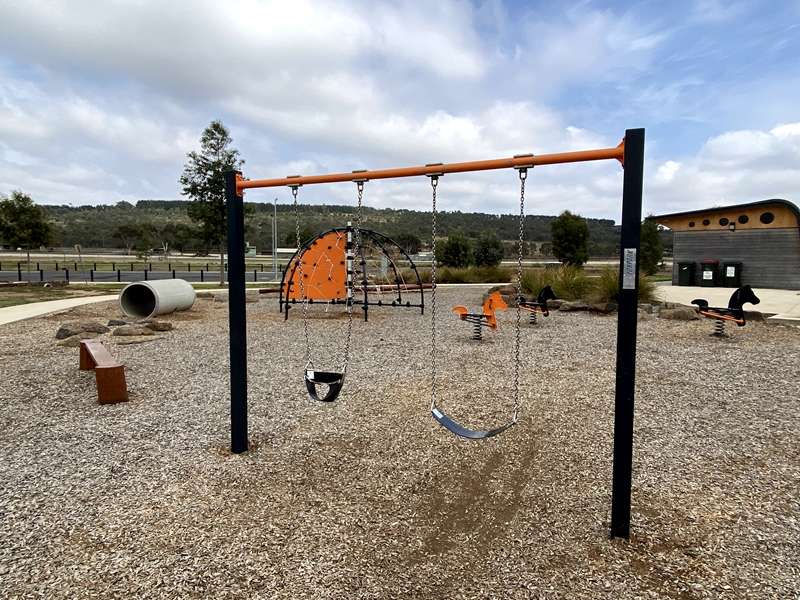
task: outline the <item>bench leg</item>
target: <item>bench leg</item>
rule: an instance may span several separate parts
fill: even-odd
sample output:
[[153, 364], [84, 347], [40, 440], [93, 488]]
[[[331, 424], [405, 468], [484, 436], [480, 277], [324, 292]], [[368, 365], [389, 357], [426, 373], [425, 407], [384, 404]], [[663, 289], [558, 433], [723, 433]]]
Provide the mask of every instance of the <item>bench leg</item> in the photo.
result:
[[121, 365], [113, 367], [99, 367], [95, 369], [98, 398], [99, 404], [107, 404], [128, 401], [128, 397], [127, 388], [124, 371], [124, 367]]
[[90, 370], [94, 368], [94, 362], [91, 355], [87, 349], [81, 343], [79, 354], [79, 370]]

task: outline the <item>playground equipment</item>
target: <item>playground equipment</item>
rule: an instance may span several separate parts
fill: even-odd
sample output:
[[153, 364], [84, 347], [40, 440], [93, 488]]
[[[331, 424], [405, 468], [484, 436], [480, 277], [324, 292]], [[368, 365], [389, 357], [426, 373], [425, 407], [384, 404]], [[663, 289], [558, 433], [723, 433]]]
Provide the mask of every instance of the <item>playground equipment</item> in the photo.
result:
[[524, 297], [520, 296], [519, 301], [519, 305], [521, 309], [529, 313], [529, 323], [534, 326], [537, 322], [537, 313], [541, 313], [545, 317], [549, 316], [549, 310], [546, 302], [551, 299], [555, 300], [556, 296], [551, 287], [548, 285], [540, 290], [536, 301], [526, 301]]
[[466, 321], [473, 324], [473, 333], [471, 339], [478, 341], [482, 341], [482, 329], [486, 327], [494, 331], [497, 329], [496, 310], [505, 310], [509, 307], [499, 292], [494, 292], [488, 295], [482, 306], [482, 313], [469, 313], [467, 308], [461, 305], [453, 307], [452, 311], [457, 314], [462, 321]]
[[[360, 229], [359, 260], [354, 260], [354, 228], [349, 222], [346, 227], [334, 228], [319, 234], [309, 241], [292, 256], [284, 271], [280, 289], [279, 306], [288, 320], [290, 306], [307, 300], [309, 304], [320, 303], [328, 305], [346, 304], [350, 297], [352, 305], [361, 305], [366, 322], [369, 306], [417, 308], [424, 314], [423, 285], [414, 262], [401, 246], [386, 236], [370, 229]], [[403, 275], [404, 269], [410, 270], [415, 280], [410, 287], [406, 282]], [[301, 267], [303, 273], [302, 292], [300, 279]], [[348, 277], [348, 270], [353, 270], [352, 277]], [[356, 299], [356, 294], [360, 294], [363, 299]], [[418, 298], [410, 292], [419, 292]]]
[[[618, 160], [624, 167], [623, 182], [619, 277], [615, 411], [610, 536], [629, 538], [630, 526], [634, 402], [639, 253], [645, 129], [628, 129], [620, 146], [611, 148], [540, 155], [520, 155], [509, 158], [319, 175], [250, 180], [243, 178], [240, 172], [230, 171], [225, 175], [228, 236], [230, 293], [229, 300], [231, 387], [231, 449], [235, 454], [248, 450], [247, 423], [247, 376], [244, 239], [244, 192], [248, 189], [289, 186], [296, 198], [297, 188], [302, 185], [342, 182], [355, 182], [358, 187], [359, 207], [365, 182], [379, 179], [420, 176], [429, 176], [433, 190], [432, 221], [433, 246], [436, 238], [436, 188], [440, 177], [452, 173], [514, 168], [519, 171], [521, 189], [520, 210], [524, 211], [524, 184], [528, 169], [544, 165], [601, 160]], [[435, 404], [436, 283], [434, 259], [432, 271], [431, 303], [432, 325], [431, 353], [432, 393], [432, 414], [442, 424], [453, 430]], [[515, 344], [515, 389], [519, 389], [518, 355], [519, 339]], [[514, 419], [499, 430], [510, 427], [516, 419], [516, 413]], [[517, 312], [517, 332], [520, 315], [519, 306]]]
[[744, 303], [749, 303], [755, 305], [760, 303], [760, 299], [755, 294], [750, 285], [744, 285], [737, 289], [730, 298], [727, 308], [717, 307], [710, 307], [707, 300], [703, 299], [695, 299], [690, 302], [697, 305], [697, 312], [703, 316], [715, 320], [715, 327], [712, 336], [719, 337], [726, 337], [725, 328], [725, 322], [732, 322], [741, 327], [746, 324], [743, 308]]
[[135, 319], [145, 319], [160, 315], [191, 308], [196, 298], [195, 289], [186, 281], [179, 278], [129, 283], [119, 294], [119, 305], [124, 314]]

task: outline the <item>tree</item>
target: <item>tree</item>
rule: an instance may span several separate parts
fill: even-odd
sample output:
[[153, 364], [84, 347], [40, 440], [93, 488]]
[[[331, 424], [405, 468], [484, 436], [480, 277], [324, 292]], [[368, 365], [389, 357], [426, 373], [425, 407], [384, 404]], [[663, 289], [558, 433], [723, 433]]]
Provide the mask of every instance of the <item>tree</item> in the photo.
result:
[[479, 238], [474, 251], [474, 261], [477, 266], [494, 267], [498, 266], [502, 260], [503, 256], [503, 244], [494, 234], [484, 234]]
[[237, 150], [231, 147], [232, 139], [228, 131], [220, 121], [215, 120], [203, 131], [200, 142], [201, 150], [189, 152], [180, 182], [184, 194], [192, 199], [188, 207], [188, 214], [191, 219], [200, 224], [200, 237], [208, 247], [218, 246], [220, 254], [220, 284], [225, 285], [224, 258], [224, 246], [226, 238], [226, 218], [224, 172], [239, 169], [243, 163]]
[[579, 266], [583, 265], [588, 259], [587, 247], [589, 235], [588, 225], [585, 219], [568, 211], [564, 212], [551, 222], [552, 251], [559, 261], [565, 264]]
[[409, 233], [401, 233], [395, 237], [394, 240], [408, 255], [417, 254], [420, 250], [422, 242], [421, 242], [420, 238], [413, 234]]
[[9, 198], [2, 197], [0, 201], [0, 239], [14, 249], [21, 247], [26, 248], [28, 265], [30, 266], [30, 249], [47, 245], [51, 236], [52, 228], [43, 209], [35, 204], [31, 197], [19, 191], [13, 191]]
[[444, 266], [455, 267], [465, 267], [469, 265], [472, 260], [472, 250], [468, 239], [463, 234], [455, 233], [449, 236], [446, 242], [441, 245], [437, 252], [436, 260]]
[[116, 227], [112, 235], [114, 239], [116, 239], [120, 241], [126, 249], [126, 254], [129, 255], [137, 240], [140, 236], [141, 231], [141, 227], [134, 223], [124, 223]]
[[[317, 235], [317, 232], [311, 227], [306, 225], [301, 228], [300, 233], [300, 243], [304, 244], [309, 241]], [[297, 236], [296, 231], [291, 231], [285, 235], [284, 240], [286, 247], [296, 248], [297, 244]]]
[[663, 256], [663, 245], [657, 223], [650, 216], [642, 222], [641, 230], [640, 253], [640, 268], [646, 275], [651, 275], [657, 272]]

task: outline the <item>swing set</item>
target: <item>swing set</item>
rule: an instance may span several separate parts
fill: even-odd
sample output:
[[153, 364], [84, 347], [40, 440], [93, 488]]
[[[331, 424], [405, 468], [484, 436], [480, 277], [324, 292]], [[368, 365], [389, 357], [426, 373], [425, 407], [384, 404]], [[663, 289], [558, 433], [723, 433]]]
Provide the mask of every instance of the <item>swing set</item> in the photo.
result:
[[[374, 170], [363, 170], [347, 173], [250, 180], [237, 171], [227, 172], [225, 178], [228, 230], [230, 364], [231, 372], [231, 449], [234, 454], [248, 450], [247, 419], [247, 372], [243, 195], [246, 189], [287, 187], [291, 190], [297, 212], [298, 189], [305, 185], [342, 182], [354, 182], [357, 188], [356, 224], [352, 236], [352, 256], [359, 257], [361, 241], [361, 210], [365, 183], [374, 180], [405, 177], [424, 176], [429, 177], [432, 193], [431, 246], [435, 257], [437, 230], [437, 191], [440, 179], [447, 174], [512, 168], [517, 170], [520, 187], [519, 211], [519, 238], [516, 283], [517, 295], [514, 352], [514, 411], [507, 423], [489, 430], [475, 430], [460, 425], [443, 411], [437, 401], [437, 343], [436, 260], [431, 263], [431, 333], [430, 356], [431, 391], [430, 412], [438, 423], [457, 436], [468, 439], [483, 439], [496, 436], [517, 423], [520, 406], [520, 346], [522, 256], [524, 238], [525, 186], [529, 171], [538, 166], [602, 160], [618, 160], [624, 168], [621, 228], [614, 437], [610, 537], [629, 537], [631, 493], [639, 250], [644, 152], [644, 129], [629, 129], [618, 147], [540, 155], [524, 154], [508, 158]], [[328, 402], [335, 400], [343, 386], [348, 364], [353, 315], [353, 278], [357, 271], [353, 264], [347, 264], [346, 307], [348, 320], [341, 366], [338, 370], [322, 371], [315, 369], [310, 352], [307, 312], [308, 297], [304, 289], [303, 261], [298, 261], [298, 281], [303, 308], [303, 323], [306, 346], [305, 384], [311, 399]], [[328, 387], [324, 396], [320, 396], [317, 387], [320, 383]], [[301, 247], [298, 221], [296, 228], [298, 253]]]

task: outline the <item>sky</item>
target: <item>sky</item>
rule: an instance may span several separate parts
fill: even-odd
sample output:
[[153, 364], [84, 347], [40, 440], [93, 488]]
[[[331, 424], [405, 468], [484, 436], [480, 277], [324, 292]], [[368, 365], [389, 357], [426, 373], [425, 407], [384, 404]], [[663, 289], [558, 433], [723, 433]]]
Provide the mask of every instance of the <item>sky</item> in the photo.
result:
[[[198, 148], [201, 131], [215, 118], [226, 124], [245, 162], [244, 176], [260, 178], [415, 165], [616, 146], [627, 128], [646, 127], [645, 215], [780, 197], [800, 204], [800, 0], [635, 2], [427, 1], [358, 2], [171, 0], [35, 1], [0, 0], [0, 195], [19, 189], [43, 204], [113, 204], [120, 201], [182, 198], [178, 181], [187, 152]], [[591, 217], [620, 218], [622, 171], [617, 161], [537, 167], [528, 177], [526, 210], [531, 214], [557, 214], [566, 209]], [[439, 209], [501, 213], [517, 213], [519, 190], [514, 170], [444, 176], [439, 187]], [[375, 207], [430, 209], [430, 185], [421, 178], [368, 182], [364, 202]], [[348, 183], [303, 187], [301, 202], [353, 204], [356, 186]], [[292, 202], [288, 189], [249, 190], [245, 200]]]

